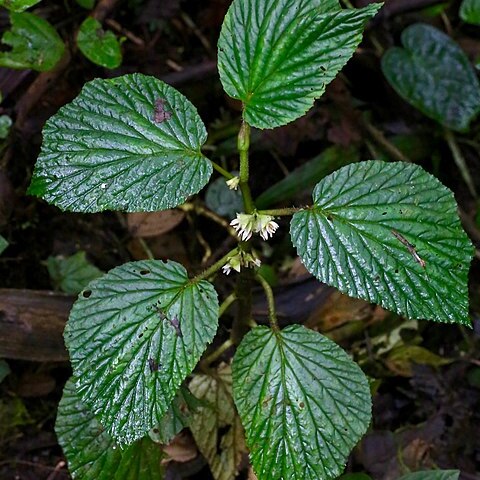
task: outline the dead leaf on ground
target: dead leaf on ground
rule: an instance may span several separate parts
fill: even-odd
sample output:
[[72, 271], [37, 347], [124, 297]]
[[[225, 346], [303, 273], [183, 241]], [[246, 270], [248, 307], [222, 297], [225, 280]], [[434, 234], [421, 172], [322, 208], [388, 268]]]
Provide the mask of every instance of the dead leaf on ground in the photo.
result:
[[184, 211], [174, 209], [155, 212], [143, 212], [127, 213], [127, 222], [128, 228], [133, 237], [144, 238], [159, 236], [172, 230], [181, 223], [185, 216]]
[[196, 458], [198, 454], [198, 450], [192, 437], [186, 432], [182, 432], [175, 437], [169, 445], [163, 447], [163, 451], [168, 457], [162, 460], [162, 464], [167, 464], [172, 461], [175, 461], [181, 463], [186, 463]]

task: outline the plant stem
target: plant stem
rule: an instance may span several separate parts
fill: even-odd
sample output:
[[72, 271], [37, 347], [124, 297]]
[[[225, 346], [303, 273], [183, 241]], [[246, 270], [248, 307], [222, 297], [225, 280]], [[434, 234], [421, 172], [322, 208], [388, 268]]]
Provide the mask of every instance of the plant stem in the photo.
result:
[[250, 268], [242, 268], [242, 269], [237, 278], [236, 291], [238, 302], [238, 306], [237, 313], [232, 326], [231, 337], [232, 341], [235, 345], [239, 345], [244, 335], [248, 332], [252, 308], [252, 292], [251, 294], [253, 277], [254, 271]]
[[264, 290], [267, 299], [268, 305], [268, 310], [270, 325], [273, 330], [278, 331], [279, 329], [276, 313], [274, 297], [272, 289], [268, 283], [261, 275], [257, 274], [255, 278], [262, 286]]
[[245, 213], [251, 214], [255, 209], [248, 181], [249, 181], [249, 164], [248, 153], [250, 145], [250, 126], [243, 120], [238, 136], [237, 145], [240, 157], [240, 163], [239, 184], [243, 199]]
[[223, 257], [201, 273], [197, 275], [191, 279], [191, 283], [196, 283], [200, 281], [208, 278], [214, 274], [227, 263], [230, 258], [231, 257], [238, 253], [238, 247], [229, 252]]
[[216, 350], [206, 357], [201, 361], [201, 368], [204, 369], [208, 369], [208, 367], [220, 357], [226, 351], [231, 347], [233, 346], [233, 342], [231, 339], [227, 339], [224, 343], [219, 346]]
[[451, 130], [445, 128], [444, 133], [444, 137], [449, 147], [455, 162], [457, 165], [464, 180], [468, 187], [470, 192], [476, 200], [478, 196], [475, 188], [474, 183], [469, 171], [464, 157]]
[[210, 160], [211, 163], [214, 169], [218, 172], [224, 177], [228, 179], [230, 179], [234, 178], [234, 175], [229, 172], [222, 167], [214, 161]]
[[297, 212], [306, 208], [307, 207], [291, 207], [289, 208], [272, 209], [264, 210], [259, 210], [258, 213], [261, 214], [269, 215], [274, 216], [287, 216], [292, 215]]
[[231, 305], [231, 304], [237, 300], [237, 296], [235, 292], [233, 292], [227, 297], [225, 299], [222, 303], [219, 308], [219, 317], [221, 317], [228, 309]]

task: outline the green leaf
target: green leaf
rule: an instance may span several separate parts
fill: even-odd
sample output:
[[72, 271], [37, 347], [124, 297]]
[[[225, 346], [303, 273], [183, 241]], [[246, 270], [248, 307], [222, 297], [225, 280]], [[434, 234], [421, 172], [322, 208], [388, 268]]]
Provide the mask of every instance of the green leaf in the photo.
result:
[[246, 449], [244, 438], [244, 432], [239, 418], [237, 414], [232, 396], [232, 388], [231, 367], [224, 364], [212, 375], [202, 374], [196, 375], [190, 383], [190, 391], [200, 400], [207, 405], [198, 408], [193, 417], [190, 428], [200, 451], [208, 461], [212, 473], [215, 480], [233, 480], [237, 478], [239, 467]]
[[314, 206], [294, 214], [291, 224], [291, 237], [306, 268], [321, 281], [353, 297], [361, 298], [413, 319], [428, 319], [469, 325], [467, 277], [473, 251], [472, 246], [460, 223], [453, 194], [435, 178], [416, 165], [397, 162], [366, 161], [344, 167], [322, 180], [315, 188], [313, 194]]
[[103, 428], [99, 422], [83, 403], [75, 388], [75, 380], [72, 376], [65, 386], [63, 396], [59, 405], [55, 428], [59, 442], [67, 459], [70, 473], [75, 480], [160, 480], [163, 476], [163, 468], [161, 464], [163, 453], [161, 447], [147, 438], [139, 440], [132, 445], [123, 449], [119, 447]]
[[74, 305], [65, 330], [65, 340], [70, 356], [80, 395], [85, 403], [99, 419], [106, 431], [120, 443], [130, 443], [142, 437], [159, 424], [170, 406], [183, 381], [196, 365], [207, 345], [214, 337], [218, 323], [218, 304], [216, 292], [211, 284], [205, 281], [195, 283], [189, 280], [185, 269], [179, 263], [150, 260], [128, 263], [116, 268], [88, 285]]
[[281, 331], [274, 331], [264, 327], [256, 327], [246, 335], [238, 348], [232, 365], [234, 398], [245, 429], [252, 463], [259, 480], [323, 480], [335, 478], [342, 472], [349, 453], [368, 428], [371, 415], [371, 402], [368, 380], [360, 369], [340, 347], [322, 335], [298, 325], [292, 325]]
[[76, 0], [76, 3], [82, 7], [90, 10], [95, 6], [95, 0]]
[[6, 8], [11, 11], [16, 12], [22, 12], [40, 2], [42, 0], [0, 0], [0, 6]]
[[258, 209], [265, 209], [279, 202], [283, 203], [293, 198], [300, 193], [312, 187], [319, 181], [327, 175], [339, 168], [359, 160], [359, 154], [356, 148], [344, 148], [337, 146], [332, 146], [327, 148], [319, 155], [315, 157], [303, 165], [294, 170], [286, 177], [270, 187], [256, 199], [255, 204]]
[[80, 50], [89, 60], [98, 65], [111, 69], [117, 68], [122, 63], [122, 54], [120, 45], [114, 33], [110, 31], [104, 31], [100, 22], [91, 17], [88, 17], [81, 25], [77, 37], [77, 43]]
[[65, 210], [84, 212], [95, 212], [109, 209], [133, 212], [164, 210], [184, 203], [189, 196], [196, 193], [207, 183], [212, 171], [211, 163], [201, 152], [201, 148], [206, 139], [205, 127], [193, 105], [176, 90], [153, 77], [137, 74], [133, 74], [107, 80], [94, 80], [86, 84], [77, 98], [71, 103], [65, 106], [47, 122], [43, 132], [44, 141], [29, 190], [30, 194], [37, 195]]
[[0, 236], [0, 254], [2, 254], [4, 250], [8, 247], [9, 244], [7, 240], [1, 235]]
[[384, 74], [389, 82], [399, 95], [426, 115], [448, 128], [459, 131], [467, 130], [470, 122], [480, 111], [480, 86], [474, 70], [467, 57], [460, 47], [449, 37], [432, 26], [421, 24], [415, 24], [402, 31], [402, 43], [404, 48], [395, 47], [388, 50], [382, 58], [382, 69]]
[[435, 470], [431, 471], [425, 471], [410, 473], [399, 478], [398, 480], [458, 480], [460, 472], [457, 470]]
[[228, 95], [244, 102], [244, 118], [250, 125], [260, 128], [272, 128], [289, 123], [302, 115], [312, 107], [314, 100], [323, 94], [328, 83], [333, 80], [352, 55], [360, 42], [365, 24], [380, 8], [381, 4], [372, 4], [362, 9], [341, 10], [337, 0], [234, 0], [225, 17], [218, 44], [218, 67], [223, 86]]
[[467, 23], [475, 25], [480, 25], [480, 2], [477, 0], [463, 0], [463, 1], [460, 7], [459, 14], [461, 19]]
[[11, 118], [7, 115], [0, 115], [0, 140], [2, 140], [6, 139], [9, 133], [12, 122]]
[[10, 18], [12, 26], [10, 31], [6, 31], [2, 37], [1, 42], [6, 45], [12, 47], [12, 50], [0, 52], [0, 66], [15, 69], [31, 69], [41, 71], [47, 71], [53, 69], [62, 57], [65, 49], [65, 45], [56, 31], [49, 22], [31, 13], [11, 13]]
[[85, 251], [80, 251], [75, 254], [66, 258], [60, 256], [47, 258], [47, 266], [50, 277], [55, 288], [61, 290], [66, 293], [73, 294], [77, 294], [83, 290], [89, 282], [97, 278], [102, 275], [102, 271], [90, 263], [87, 259]]
[[[239, 190], [233, 190], [228, 187], [225, 178], [221, 177], [210, 184], [205, 195], [205, 202], [207, 207], [222, 216], [231, 219], [235, 217], [237, 212], [243, 211], [243, 203], [242, 196]], [[236, 172], [231, 172], [235, 175], [239, 174]]]
[[181, 388], [174, 399], [168, 410], [162, 418], [157, 426], [153, 428], [149, 431], [149, 436], [154, 442], [166, 445], [170, 443], [171, 441], [181, 430], [190, 425], [191, 417], [191, 413], [189, 409], [189, 401], [187, 400], [189, 393], [186, 389]]

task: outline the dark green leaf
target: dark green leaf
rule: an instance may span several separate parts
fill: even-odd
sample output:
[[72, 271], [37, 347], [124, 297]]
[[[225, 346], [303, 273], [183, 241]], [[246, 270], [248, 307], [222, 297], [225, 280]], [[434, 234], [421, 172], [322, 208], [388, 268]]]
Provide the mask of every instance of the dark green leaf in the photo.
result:
[[111, 69], [116, 68], [122, 63], [122, 54], [120, 45], [114, 33], [110, 31], [104, 31], [100, 22], [89, 16], [81, 25], [77, 37], [77, 43], [80, 50], [89, 60], [96, 64]]
[[313, 191], [314, 207], [295, 213], [291, 223], [291, 236], [301, 258], [307, 269], [321, 281], [338, 288], [343, 293], [372, 302], [413, 319], [428, 319], [469, 325], [467, 277], [472, 254], [472, 246], [461, 226], [453, 194], [436, 179], [416, 165], [396, 162], [367, 161], [346, 166], [322, 180]]
[[[226, 183], [225, 178], [221, 177], [210, 184], [205, 195], [205, 202], [208, 208], [220, 215], [227, 218], [232, 219], [236, 216], [236, 213], [243, 211], [243, 202], [241, 194], [239, 190], [231, 190]], [[238, 172], [231, 172], [236, 176]]]
[[319, 181], [327, 175], [339, 168], [359, 160], [359, 156], [358, 151], [354, 148], [350, 148], [346, 149], [338, 146], [333, 146], [326, 149], [319, 155], [293, 171], [286, 177], [266, 190], [256, 199], [255, 204], [259, 209], [265, 209], [277, 203], [290, 200], [300, 193], [312, 187]]
[[0, 254], [3, 253], [3, 252], [8, 246], [9, 245], [7, 240], [1, 235], [0, 236]]
[[360, 42], [365, 24], [380, 8], [380, 4], [372, 4], [365, 8], [356, 10], [341, 10], [337, 0], [234, 0], [225, 17], [218, 45], [218, 67], [223, 86], [228, 95], [244, 102], [244, 118], [250, 125], [260, 128], [273, 128], [290, 122], [301, 116], [312, 107], [314, 100], [323, 94], [328, 83], [333, 80], [352, 55]]
[[102, 271], [90, 263], [87, 259], [85, 251], [80, 251], [69, 257], [49, 257], [47, 260], [47, 266], [50, 277], [55, 288], [59, 289], [66, 293], [73, 294], [77, 294], [85, 288], [88, 283], [102, 275]]
[[371, 415], [371, 402], [368, 381], [360, 369], [341, 348], [320, 334], [294, 324], [277, 333], [265, 327], [257, 327], [245, 336], [237, 351], [232, 365], [234, 398], [245, 429], [253, 466], [259, 480], [325, 480], [337, 477], [342, 471], [350, 451], [367, 430]]
[[201, 154], [201, 148], [206, 138], [206, 130], [196, 110], [190, 102], [173, 88], [153, 77], [137, 74], [133, 74], [107, 80], [94, 80], [86, 84], [77, 98], [72, 103], [61, 108], [57, 114], [48, 121], [43, 131], [44, 141], [29, 190], [30, 194], [40, 196], [64, 210], [91, 212], [113, 209], [128, 211], [153, 211], [171, 208], [183, 203], [191, 195], [198, 192], [207, 182], [212, 172], [211, 162]]
[[0, 6], [8, 9], [14, 12], [22, 12], [40, 2], [42, 0], [0, 0]]
[[395, 47], [388, 50], [382, 59], [382, 69], [387, 79], [400, 96], [431, 118], [443, 125], [454, 130], [462, 131], [467, 130], [470, 122], [480, 111], [480, 86], [474, 70], [465, 54], [455, 42], [442, 32], [431, 26], [423, 24], [415, 24], [405, 29], [402, 35], [402, 43], [404, 48]]
[[86, 9], [93, 9], [93, 8], [95, 4], [95, 0], [76, 0], [77, 4]]
[[460, 472], [457, 470], [435, 470], [431, 471], [424, 471], [412, 473], [402, 476], [397, 480], [458, 480]]
[[480, 2], [477, 0], [463, 0], [460, 9], [459, 13], [462, 20], [468, 23], [476, 25], [480, 25]]
[[53, 69], [63, 55], [65, 48], [62, 40], [54, 28], [45, 20], [37, 16], [30, 13], [11, 13], [10, 18], [12, 26], [10, 31], [6, 31], [3, 35], [2, 39], [2, 43], [11, 47], [11, 50], [0, 52], [0, 66], [15, 69], [31, 69], [41, 71], [47, 71]]
[[190, 383], [190, 389], [197, 398], [205, 403], [205, 406], [199, 407], [192, 418], [191, 430], [198, 448], [207, 460], [215, 480], [234, 480], [238, 476], [239, 467], [246, 450], [243, 429], [232, 398], [232, 379], [230, 366], [223, 364], [212, 375], [202, 374], [196, 375]]
[[112, 270], [102, 277], [90, 283], [74, 305], [65, 330], [65, 341], [70, 354], [74, 372], [78, 379], [79, 392], [84, 402], [93, 411], [107, 431], [120, 443], [132, 443], [160, 423], [186, 376], [192, 371], [209, 342], [213, 339], [218, 325], [218, 306], [217, 295], [211, 284], [205, 281], [194, 283], [190, 281], [184, 268], [176, 263], [151, 260], [128, 263]]
[[161, 464], [163, 453], [161, 447], [147, 438], [139, 440], [132, 445], [123, 449], [119, 447], [103, 428], [91, 412], [86, 408], [76, 390], [74, 377], [65, 384], [64, 393], [59, 405], [55, 428], [59, 442], [66, 456], [72, 478], [80, 480], [161, 480], [163, 476], [163, 468]]

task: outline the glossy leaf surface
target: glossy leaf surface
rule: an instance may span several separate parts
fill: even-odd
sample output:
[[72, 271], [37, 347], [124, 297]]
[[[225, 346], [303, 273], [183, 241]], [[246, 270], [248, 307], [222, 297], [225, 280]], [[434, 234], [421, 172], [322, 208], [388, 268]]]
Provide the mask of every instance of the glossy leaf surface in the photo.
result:
[[122, 63], [122, 54], [119, 42], [113, 32], [108, 30], [104, 31], [100, 22], [91, 17], [88, 17], [81, 25], [77, 37], [77, 44], [82, 53], [91, 61], [96, 64], [111, 69], [116, 68]]
[[6, 8], [11, 11], [16, 12], [22, 12], [27, 9], [35, 5], [42, 0], [0, 0], [0, 6]]
[[360, 369], [341, 348], [325, 337], [302, 326], [293, 325], [277, 333], [266, 327], [256, 327], [245, 336], [237, 351], [232, 365], [234, 398], [245, 429], [252, 463], [258, 480], [322, 480], [336, 478], [342, 471], [349, 453], [368, 428], [371, 414], [370, 390], [367, 379]]
[[64, 43], [56, 31], [50, 23], [42, 18], [30, 13], [14, 13], [10, 13], [11, 29], [3, 34], [1, 42], [12, 49], [0, 52], [0, 66], [15, 69], [31, 69], [41, 71], [47, 71], [53, 69], [62, 57], [65, 49]]
[[190, 383], [190, 391], [204, 404], [195, 411], [190, 427], [196, 443], [202, 453], [207, 460], [215, 480], [234, 480], [237, 476], [243, 455], [246, 451], [243, 428], [235, 408], [232, 393], [232, 379], [230, 366], [223, 364], [212, 375], [202, 374], [196, 375]]
[[403, 48], [395, 47], [388, 50], [382, 59], [382, 69], [387, 79], [398, 94], [429, 117], [443, 125], [454, 130], [463, 131], [467, 129], [471, 120], [480, 112], [480, 86], [474, 70], [466, 55], [458, 45], [448, 36], [439, 30], [431, 26], [423, 24], [414, 24], [404, 30], [401, 37]]
[[139, 440], [130, 446], [123, 449], [119, 447], [103, 428], [91, 412], [86, 408], [76, 390], [73, 376], [65, 386], [63, 396], [59, 405], [55, 428], [59, 442], [67, 459], [70, 473], [75, 480], [159, 480], [163, 478], [163, 468], [161, 464], [163, 453], [161, 447], [147, 438]]
[[453, 194], [435, 178], [416, 165], [397, 162], [366, 161], [344, 167], [322, 180], [315, 188], [313, 194], [314, 207], [295, 213], [291, 223], [291, 238], [306, 268], [321, 281], [353, 297], [361, 298], [413, 319], [428, 319], [469, 325], [467, 279], [472, 253], [472, 246], [460, 223]]
[[195, 108], [185, 97], [171, 87], [153, 77], [137, 74], [133, 74], [107, 80], [94, 80], [86, 84], [77, 98], [71, 103], [65, 106], [47, 122], [43, 132], [44, 140], [41, 153], [37, 162], [29, 193], [41, 197], [64, 210], [83, 212], [95, 212], [108, 209], [127, 211], [151, 211], [167, 209], [184, 203], [189, 196], [199, 191], [207, 183], [212, 171], [211, 162], [203, 156], [200, 150], [206, 138], [206, 130]]
[[234, 0], [228, 11], [223, 24], [218, 45], [218, 67], [223, 86], [228, 95], [244, 102], [244, 118], [250, 125], [260, 128], [273, 128], [290, 122], [301, 116], [312, 107], [314, 100], [323, 94], [326, 86], [337, 74], [353, 54], [361, 39], [365, 24], [380, 8], [380, 4], [372, 4], [365, 8], [356, 10], [341, 10], [337, 0]]
[[65, 342], [69, 351], [74, 372], [78, 379], [79, 392], [83, 400], [98, 418], [108, 433], [120, 443], [131, 443], [144, 436], [161, 422], [183, 381], [195, 366], [207, 345], [215, 334], [218, 323], [218, 306], [217, 295], [211, 284], [205, 281], [193, 283], [188, 279], [186, 270], [177, 263], [151, 260], [128, 263], [112, 270], [102, 277], [90, 283], [74, 305], [65, 330]]

